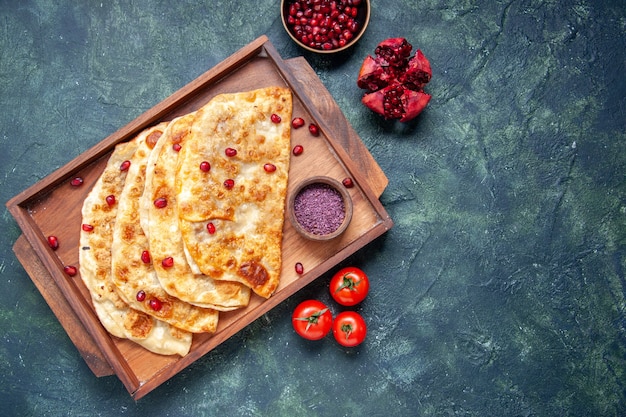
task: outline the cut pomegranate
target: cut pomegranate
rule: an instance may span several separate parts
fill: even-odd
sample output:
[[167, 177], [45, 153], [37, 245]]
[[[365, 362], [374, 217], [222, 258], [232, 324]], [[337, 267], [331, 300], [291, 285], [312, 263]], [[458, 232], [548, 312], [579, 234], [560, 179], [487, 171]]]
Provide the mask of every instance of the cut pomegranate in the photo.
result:
[[161, 263], [164, 268], [170, 268], [174, 265], [174, 261], [173, 257], [167, 257], [163, 259]]
[[305, 125], [305, 123], [304, 119], [300, 117], [297, 117], [292, 120], [292, 127], [295, 129], [297, 129]]
[[216, 232], [216, 228], [214, 224], [215, 223], [209, 222], [207, 225], [207, 230], [209, 234], [214, 234]]
[[82, 224], [81, 226], [82, 230], [86, 232], [90, 232], [94, 230], [94, 226], [89, 224]]
[[357, 81], [357, 86], [368, 91], [362, 98], [363, 104], [386, 119], [393, 119], [405, 122], [412, 120], [423, 111], [432, 97], [423, 91], [424, 86], [430, 81], [432, 73], [429, 61], [422, 52], [418, 49], [413, 57], [410, 57], [412, 46], [405, 38], [391, 38], [381, 42], [376, 48], [374, 57], [370, 56], [366, 57], [361, 67]]
[[72, 277], [78, 274], [76, 273], [78, 272], [76, 267], [71, 265], [69, 265], [64, 267], [64, 271], [68, 276]]
[[126, 160], [121, 163], [120, 168], [121, 171], [127, 171], [129, 168], [131, 164], [132, 163], [128, 160]]
[[182, 146], [178, 143], [176, 143], [172, 145], [172, 149], [176, 152], [179, 152], [182, 148]]
[[263, 168], [264, 168], [265, 171], [269, 173], [275, 172], [277, 168], [276, 165], [270, 163], [266, 163]]
[[57, 250], [59, 246], [59, 242], [57, 237], [52, 235], [47, 237], [47, 242], [51, 249], [56, 250]]
[[351, 188], [354, 187], [354, 183], [352, 179], [349, 177], [347, 177], [342, 180], [342, 184], [347, 188]]
[[144, 301], [146, 297], [146, 295], [145, 291], [141, 290], [139, 290], [136, 295], [136, 300], [140, 302]]
[[105, 200], [108, 206], [112, 206], [115, 205], [116, 201], [116, 199], [114, 195], [110, 195], [106, 197]]
[[233, 157], [237, 155], [237, 150], [229, 147], [225, 149], [225, 155], [229, 157]]
[[302, 263], [301, 262], [297, 262], [295, 265], [295, 271], [298, 275], [302, 275], [304, 272], [304, 267]]
[[271, 117], [271, 121], [276, 124], [280, 123], [282, 119], [281, 118], [280, 116], [276, 114], [272, 114]]

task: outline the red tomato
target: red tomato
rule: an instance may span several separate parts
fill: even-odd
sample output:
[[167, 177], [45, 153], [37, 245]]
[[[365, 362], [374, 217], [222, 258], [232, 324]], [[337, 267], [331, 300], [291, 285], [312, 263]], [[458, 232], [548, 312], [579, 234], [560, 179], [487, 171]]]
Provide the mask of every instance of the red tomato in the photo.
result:
[[332, 327], [332, 314], [327, 306], [322, 302], [315, 300], [307, 300], [299, 304], [295, 309], [292, 315], [292, 324], [297, 334], [308, 340], [319, 340], [326, 336]]
[[366, 323], [361, 315], [353, 311], [344, 311], [337, 315], [333, 323], [333, 334], [337, 342], [341, 345], [347, 347], [353, 347], [362, 343], [366, 337], [367, 331]]
[[352, 306], [357, 304], [364, 300], [369, 291], [369, 280], [367, 276], [361, 269], [354, 267], [347, 267], [338, 271], [332, 278], [330, 282], [330, 293], [334, 300], [340, 304], [346, 306]]

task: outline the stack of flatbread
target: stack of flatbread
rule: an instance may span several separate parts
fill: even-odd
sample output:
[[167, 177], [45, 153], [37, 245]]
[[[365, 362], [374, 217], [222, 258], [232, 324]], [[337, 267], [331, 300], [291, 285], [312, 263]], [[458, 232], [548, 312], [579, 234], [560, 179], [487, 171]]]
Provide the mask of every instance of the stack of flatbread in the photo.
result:
[[186, 355], [190, 349], [193, 333], [212, 333], [216, 331], [220, 312], [247, 307], [252, 292], [267, 299], [276, 290], [280, 278], [283, 222], [290, 152], [291, 93], [287, 88], [269, 87], [248, 92], [218, 95], [197, 111], [148, 128], [131, 140], [117, 145], [104, 170], [83, 204], [79, 259], [81, 276], [91, 295], [95, 311], [104, 327], [114, 336], [129, 339], [155, 353]]

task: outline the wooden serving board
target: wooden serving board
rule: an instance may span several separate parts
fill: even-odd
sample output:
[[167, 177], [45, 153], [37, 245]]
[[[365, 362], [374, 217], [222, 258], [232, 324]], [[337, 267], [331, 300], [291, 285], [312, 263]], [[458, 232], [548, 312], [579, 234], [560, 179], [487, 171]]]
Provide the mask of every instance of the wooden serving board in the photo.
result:
[[[347, 257], [391, 228], [393, 223], [378, 199], [387, 184], [387, 178], [343, 115], [329, 93], [303, 58], [283, 61], [267, 38], [263, 35], [80, 156], [7, 202], [7, 206], [24, 233], [13, 246], [16, 255], [91, 369], [98, 376], [116, 374], [133, 398], [140, 399], [170, 378]], [[288, 193], [303, 179], [316, 175], [332, 176], [339, 180], [350, 176], [356, 185], [350, 192], [354, 205], [353, 221], [341, 237], [326, 243], [310, 242], [300, 237], [286, 219], [284, 229], [282, 281], [273, 296], [266, 300], [254, 295], [247, 308], [221, 314], [217, 331], [214, 335], [196, 334], [189, 354], [185, 357], [156, 355], [127, 340], [110, 336], [101, 325], [92, 307], [89, 294], [80, 277], [68, 277], [63, 271], [63, 265], [77, 265], [82, 202], [101, 173], [109, 155], [116, 144], [130, 139], [147, 127], [197, 109], [217, 94], [255, 89], [272, 85], [288, 86], [294, 94], [294, 115], [319, 124], [321, 135], [315, 139], [304, 129], [292, 131], [292, 145], [301, 144], [306, 151], [298, 157], [292, 156], [289, 177]], [[58, 237], [61, 246], [54, 252], [47, 246], [46, 237], [52, 234]], [[68, 180], [79, 175], [85, 180], [82, 187], [71, 187]], [[295, 262], [301, 262], [305, 267], [304, 275], [297, 275], [294, 270]]]

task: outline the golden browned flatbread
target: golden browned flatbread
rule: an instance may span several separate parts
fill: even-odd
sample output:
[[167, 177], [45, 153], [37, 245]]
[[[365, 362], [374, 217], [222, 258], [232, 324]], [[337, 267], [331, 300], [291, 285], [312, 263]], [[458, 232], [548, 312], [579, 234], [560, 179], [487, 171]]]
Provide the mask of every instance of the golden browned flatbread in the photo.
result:
[[176, 177], [176, 191], [181, 231], [187, 250], [202, 273], [214, 279], [241, 282], [266, 299], [274, 292], [279, 283], [281, 264], [282, 232], [290, 153], [290, 125], [292, 109], [292, 93], [286, 88], [270, 87], [249, 92], [218, 95], [198, 111], [188, 136], [180, 152]]
[[189, 351], [192, 340], [191, 334], [129, 307], [119, 296], [111, 279], [111, 247], [113, 226], [117, 212], [117, 204], [107, 204], [107, 196], [113, 196], [118, 200], [124, 185], [127, 171], [119, 169], [123, 162], [130, 159], [137, 148], [136, 140], [117, 145], [111, 155], [103, 172], [85, 200], [82, 209], [82, 226], [79, 251], [80, 275], [90, 293], [95, 312], [105, 329], [114, 336], [129, 339], [155, 353], [168, 355], [173, 354], [186, 355]]
[[146, 167], [149, 155], [161, 136], [165, 128], [165, 124], [159, 124], [145, 132], [137, 138], [137, 149], [130, 160], [131, 163], [122, 192], [119, 197], [118, 210], [114, 225], [111, 249], [111, 260], [113, 281], [122, 299], [133, 308], [155, 317], [181, 329], [195, 333], [203, 332], [212, 333], [217, 329], [218, 314], [216, 310], [194, 306], [170, 295], [161, 287], [154, 268], [153, 263], [167, 263], [174, 260], [151, 257], [148, 239], [145, 235], [140, 222], [140, 200], [144, 190]]
[[[217, 281], [192, 269], [193, 265], [189, 265], [185, 251], [185, 247], [179, 226], [178, 212], [175, 191], [175, 180], [177, 163], [179, 155], [178, 146], [184, 147], [196, 113], [190, 113], [174, 120], [170, 123], [152, 151], [148, 160], [144, 193], [142, 199], [142, 222], [144, 230], [148, 236], [151, 256], [156, 260], [173, 257], [173, 265], [165, 268], [159, 261], [153, 264], [159, 281], [166, 292], [173, 296], [197, 306], [225, 311], [247, 306], [250, 296], [250, 289], [240, 283], [229, 281]], [[160, 209], [153, 202], [161, 198], [166, 200], [168, 204]]]

